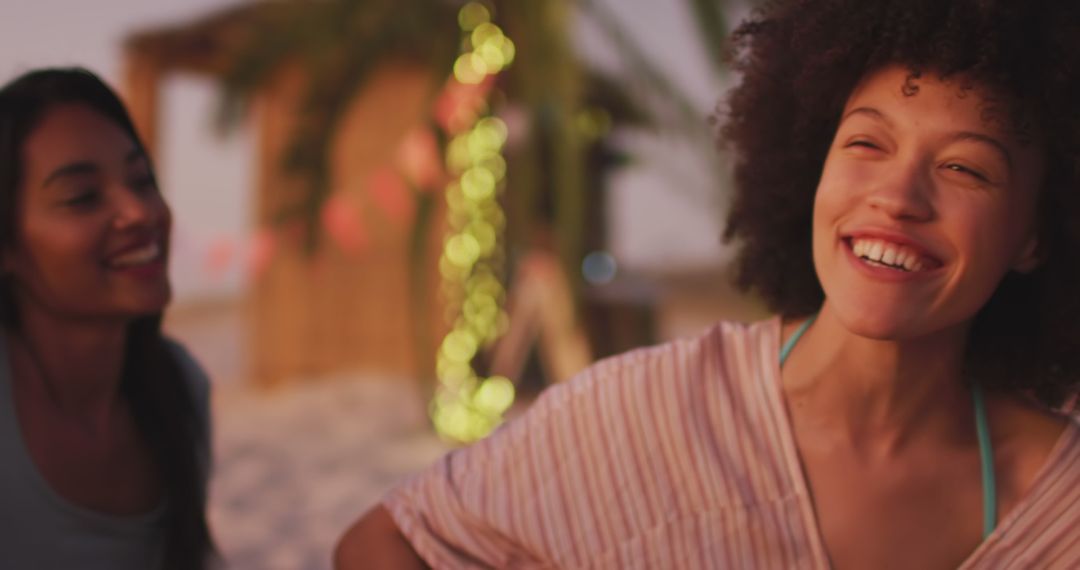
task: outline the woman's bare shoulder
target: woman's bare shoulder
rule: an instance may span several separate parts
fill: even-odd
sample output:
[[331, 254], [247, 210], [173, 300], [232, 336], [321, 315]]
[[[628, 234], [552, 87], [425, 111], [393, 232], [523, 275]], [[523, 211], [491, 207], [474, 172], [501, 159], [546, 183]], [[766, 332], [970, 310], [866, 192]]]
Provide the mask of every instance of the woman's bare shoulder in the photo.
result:
[[1019, 395], [1005, 394], [988, 395], [988, 411], [995, 440], [1000, 440], [1003, 445], [1020, 445], [1041, 447], [1048, 451], [1053, 448], [1066, 429], [1077, 422], [1074, 418], [1050, 409], [1028, 398]]
[[997, 469], [1003, 493], [1019, 499], [1034, 485], [1041, 472], [1055, 459], [1054, 454], [1067, 431], [1080, 429], [1075, 418], [1058, 413], [1021, 396], [1009, 395], [994, 395], [988, 397], [988, 412], [994, 446]]

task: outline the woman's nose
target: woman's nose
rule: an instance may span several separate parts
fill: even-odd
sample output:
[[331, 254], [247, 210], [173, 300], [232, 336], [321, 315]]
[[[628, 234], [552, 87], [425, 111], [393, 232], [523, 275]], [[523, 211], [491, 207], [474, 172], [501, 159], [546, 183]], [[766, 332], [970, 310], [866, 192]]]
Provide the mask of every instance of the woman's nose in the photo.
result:
[[135, 226], [150, 225], [159, 223], [168, 216], [167, 207], [158, 191], [142, 191], [124, 186], [117, 188], [114, 194], [114, 225], [119, 229]]
[[914, 160], [912, 164], [894, 165], [889, 175], [880, 179], [868, 198], [869, 207], [880, 211], [894, 219], [909, 221], [926, 221], [932, 219], [934, 215], [932, 196], [934, 191], [933, 182], [923, 166]]

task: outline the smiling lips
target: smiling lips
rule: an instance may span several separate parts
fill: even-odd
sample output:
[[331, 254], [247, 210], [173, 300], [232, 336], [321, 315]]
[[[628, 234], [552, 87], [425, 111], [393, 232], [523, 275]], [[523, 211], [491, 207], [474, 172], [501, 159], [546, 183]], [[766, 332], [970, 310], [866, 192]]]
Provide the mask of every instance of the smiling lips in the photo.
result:
[[121, 254], [115, 256], [108, 260], [107, 264], [110, 268], [117, 269], [124, 269], [142, 266], [156, 262], [162, 258], [163, 249], [161, 243], [156, 240], [136, 248], [130, 249]]
[[854, 255], [868, 265], [875, 267], [885, 268], [908, 273], [915, 273], [927, 271], [940, 267], [942, 263], [931, 256], [924, 253], [909, 245], [896, 243], [886, 239], [866, 237], [851, 237], [846, 240]]

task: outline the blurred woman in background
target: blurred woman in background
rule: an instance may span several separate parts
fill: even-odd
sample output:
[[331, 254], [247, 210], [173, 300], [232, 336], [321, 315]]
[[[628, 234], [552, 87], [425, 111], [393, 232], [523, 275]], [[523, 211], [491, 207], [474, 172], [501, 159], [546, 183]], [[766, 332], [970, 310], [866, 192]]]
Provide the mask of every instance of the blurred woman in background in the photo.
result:
[[100, 79], [82, 69], [48, 69], [26, 73], [0, 90], [0, 392], [0, 568], [200, 569], [206, 565], [213, 547], [204, 514], [209, 463], [208, 381], [202, 370], [180, 346], [162, 337], [161, 316], [172, 295], [167, 274], [171, 215], [157, 185], [150, 160], [121, 101]]

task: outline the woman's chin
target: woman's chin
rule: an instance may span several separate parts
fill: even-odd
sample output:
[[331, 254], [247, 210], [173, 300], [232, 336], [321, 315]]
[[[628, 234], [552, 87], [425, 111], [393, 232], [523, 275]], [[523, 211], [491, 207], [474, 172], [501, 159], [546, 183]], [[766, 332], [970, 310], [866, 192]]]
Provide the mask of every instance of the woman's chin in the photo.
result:
[[877, 306], [873, 308], [845, 307], [836, 307], [832, 310], [844, 328], [853, 334], [870, 339], [886, 341], [891, 340], [902, 340], [919, 336], [918, 325], [910, 311], [900, 310], [890, 310], [886, 307]]
[[159, 314], [163, 313], [170, 303], [172, 296], [171, 291], [167, 286], [157, 291], [147, 291], [139, 295], [126, 297], [121, 305], [117, 307], [117, 313], [127, 318], [135, 319]]

